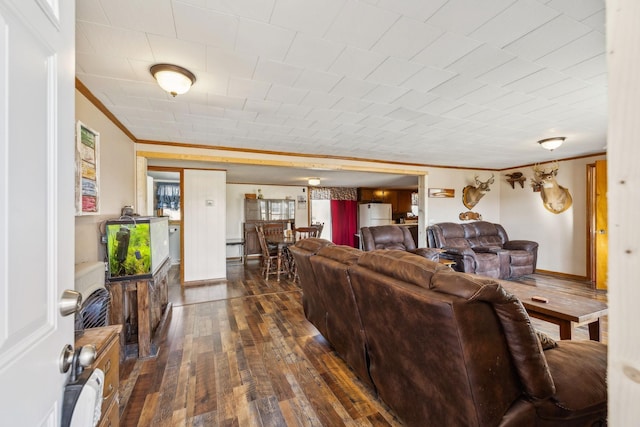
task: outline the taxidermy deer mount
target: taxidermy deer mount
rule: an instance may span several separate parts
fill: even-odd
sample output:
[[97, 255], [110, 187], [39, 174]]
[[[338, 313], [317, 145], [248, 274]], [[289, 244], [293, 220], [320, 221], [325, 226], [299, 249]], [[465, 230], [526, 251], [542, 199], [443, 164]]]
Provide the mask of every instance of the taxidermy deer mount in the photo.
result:
[[557, 160], [548, 171], [537, 164], [532, 167], [535, 175], [532, 179], [532, 185], [540, 187], [540, 192], [544, 207], [552, 213], [558, 214], [568, 209], [572, 204], [572, 198], [568, 189], [558, 184], [556, 178], [559, 168]]
[[475, 177], [475, 186], [471, 185], [468, 185], [463, 188], [462, 199], [464, 206], [471, 210], [488, 191], [490, 191], [489, 186], [494, 183], [494, 175], [492, 174], [491, 178], [484, 182], [480, 181], [477, 175]]

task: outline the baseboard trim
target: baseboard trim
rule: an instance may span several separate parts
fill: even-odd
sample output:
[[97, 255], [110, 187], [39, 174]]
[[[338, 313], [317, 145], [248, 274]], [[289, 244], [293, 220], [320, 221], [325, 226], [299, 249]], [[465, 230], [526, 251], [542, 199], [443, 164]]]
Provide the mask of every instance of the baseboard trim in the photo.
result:
[[538, 269], [536, 269], [535, 273], [538, 274], [542, 274], [559, 277], [572, 280], [584, 282], [589, 282], [587, 277], [585, 276], [576, 275], [565, 273], [546, 270]]

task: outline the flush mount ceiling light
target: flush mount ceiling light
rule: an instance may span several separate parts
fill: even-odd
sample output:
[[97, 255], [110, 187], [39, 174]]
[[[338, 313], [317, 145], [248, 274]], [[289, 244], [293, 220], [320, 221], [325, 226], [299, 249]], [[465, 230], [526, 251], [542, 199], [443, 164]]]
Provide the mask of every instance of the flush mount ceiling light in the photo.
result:
[[150, 73], [154, 76], [160, 87], [175, 97], [176, 95], [186, 93], [195, 82], [196, 78], [195, 75], [185, 68], [176, 65], [168, 64], [155, 64], [150, 69]]
[[552, 151], [557, 148], [560, 147], [566, 138], [567, 137], [552, 137], [554, 138], [549, 138], [538, 141], [539, 144], [544, 148], [548, 150]]
[[308, 184], [311, 186], [318, 186], [320, 183], [321, 182], [319, 178], [309, 178], [308, 180]]

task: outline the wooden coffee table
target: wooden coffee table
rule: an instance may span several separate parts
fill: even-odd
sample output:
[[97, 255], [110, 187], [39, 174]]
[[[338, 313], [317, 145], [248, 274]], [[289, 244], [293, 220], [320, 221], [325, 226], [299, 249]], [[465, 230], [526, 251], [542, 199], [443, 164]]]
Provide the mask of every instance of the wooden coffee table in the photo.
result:
[[[570, 295], [552, 290], [543, 290], [536, 287], [515, 282], [499, 280], [500, 284], [508, 291], [518, 297], [530, 316], [559, 325], [560, 331], [560, 339], [572, 339], [574, 327], [586, 324], [588, 325], [590, 340], [601, 341], [601, 318], [608, 313], [608, 305], [604, 302], [577, 295]], [[548, 302], [538, 302], [531, 299], [536, 296], [547, 298]]]

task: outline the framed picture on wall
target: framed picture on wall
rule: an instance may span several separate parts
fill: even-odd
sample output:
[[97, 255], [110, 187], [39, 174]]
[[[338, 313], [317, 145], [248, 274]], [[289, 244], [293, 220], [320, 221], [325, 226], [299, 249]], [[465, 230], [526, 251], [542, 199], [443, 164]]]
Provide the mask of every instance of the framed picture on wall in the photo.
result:
[[98, 214], [100, 198], [99, 189], [99, 180], [100, 176], [99, 172], [100, 134], [78, 120], [76, 128], [76, 186], [75, 190], [76, 200], [76, 215], [85, 215]]

